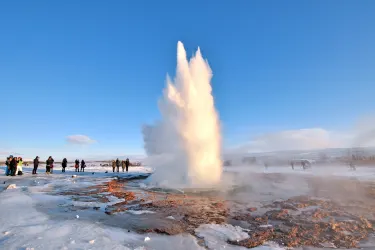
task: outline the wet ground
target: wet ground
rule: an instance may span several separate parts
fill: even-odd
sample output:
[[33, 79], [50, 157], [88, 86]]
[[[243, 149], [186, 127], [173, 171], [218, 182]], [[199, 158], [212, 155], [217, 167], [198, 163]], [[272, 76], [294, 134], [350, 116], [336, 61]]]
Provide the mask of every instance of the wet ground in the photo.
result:
[[[375, 235], [375, 183], [370, 181], [360, 181], [355, 178], [304, 176], [296, 176], [279, 173], [252, 173], [251, 175], [227, 174], [226, 179], [235, 181], [227, 188], [220, 190], [170, 190], [145, 188], [143, 180], [135, 179], [111, 178], [97, 180], [77, 187], [67, 185], [51, 187], [50, 194], [70, 201], [65, 203], [61, 199], [43, 204], [38, 208], [54, 215], [56, 219], [62, 219], [74, 212], [86, 211], [79, 218], [142, 233], [154, 232], [161, 234], [173, 235], [188, 232], [196, 237], [196, 229], [202, 224], [229, 224], [242, 227], [250, 237], [241, 241], [229, 241], [230, 244], [251, 248], [261, 245], [265, 242], [273, 241], [282, 246], [293, 247], [301, 247], [308, 246], [324, 248], [362, 248], [375, 249], [374, 239]], [[76, 182], [85, 182], [85, 178], [71, 178]]]

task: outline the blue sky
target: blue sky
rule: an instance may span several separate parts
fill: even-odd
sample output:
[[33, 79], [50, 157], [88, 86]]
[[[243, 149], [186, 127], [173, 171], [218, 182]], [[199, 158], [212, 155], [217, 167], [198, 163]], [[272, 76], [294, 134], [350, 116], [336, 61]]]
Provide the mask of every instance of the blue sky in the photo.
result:
[[[374, 95], [375, 91], [375, 1], [195, 1], [46, 1], [15, 1], [0, 2], [0, 84], [3, 91], [0, 109], [4, 119], [0, 124], [0, 152], [17, 152], [31, 157], [36, 154], [61, 156], [78, 154], [86, 156], [111, 154], [124, 155], [143, 154], [143, 143], [140, 128], [145, 123], [150, 123], [159, 118], [157, 99], [161, 96], [167, 73], [175, 74], [177, 40], [182, 40], [189, 56], [200, 46], [204, 57], [208, 59], [214, 75], [212, 83], [216, 105], [222, 124], [225, 147], [243, 144], [261, 134], [287, 130], [297, 130], [309, 128], [322, 128], [328, 131], [347, 131], [360, 117], [372, 115], [375, 109]], [[80, 141], [76, 144], [69, 143], [67, 136], [85, 135], [94, 140], [87, 143]]]

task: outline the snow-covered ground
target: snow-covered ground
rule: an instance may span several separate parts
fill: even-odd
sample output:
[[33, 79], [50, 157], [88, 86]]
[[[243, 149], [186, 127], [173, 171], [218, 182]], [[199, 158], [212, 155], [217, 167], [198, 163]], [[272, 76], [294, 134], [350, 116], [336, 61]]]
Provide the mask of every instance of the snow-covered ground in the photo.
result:
[[285, 166], [281, 167], [277, 166], [271, 166], [266, 169], [261, 166], [237, 166], [225, 167], [224, 171], [228, 172], [239, 173], [277, 173], [291, 175], [309, 175], [314, 176], [329, 177], [356, 178], [359, 180], [368, 181], [375, 180], [375, 166], [358, 166], [356, 171], [350, 170], [347, 168], [349, 167], [344, 165], [340, 166], [328, 166], [313, 166], [312, 168], [304, 170], [299, 166], [296, 166], [294, 170], [289, 166]]
[[[140, 234], [127, 230], [125, 225], [118, 227], [103, 223], [103, 219], [106, 215], [102, 213], [104, 217], [98, 217], [90, 210], [64, 210], [64, 207], [75, 206], [101, 207], [119, 201], [114, 197], [109, 197], [110, 203], [102, 204], [70, 200], [65, 196], [55, 196], [50, 194], [51, 190], [64, 190], [68, 187], [84, 187], [114, 178], [117, 176], [125, 178], [151, 174], [154, 169], [143, 167], [129, 167], [129, 173], [112, 173], [112, 167], [101, 167], [99, 163], [88, 163], [84, 173], [75, 173], [73, 168], [67, 168], [67, 173], [62, 173], [59, 165], [55, 166], [54, 174], [50, 175], [43, 174], [45, 170], [43, 165], [39, 167], [39, 173], [36, 177], [31, 175], [32, 167], [23, 167], [24, 176], [9, 177], [4, 175], [4, 167], [0, 167], [0, 249], [120, 249], [206, 249], [198, 244], [199, 239], [203, 239], [208, 249], [245, 249], [245, 248], [228, 244], [226, 240], [240, 240], [249, 236], [241, 228], [228, 225], [201, 225], [196, 231], [196, 237], [188, 234], [184, 234], [173, 236], [168, 236], [152, 234]], [[262, 168], [236, 167], [226, 168], [226, 171], [240, 173], [283, 173], [293, 175], [299, 174], [326, 175], [349, 177], [356, 177], [366, 179], [375, 179], [375, 168], [360, 168], [356, 171], [349, 171], [345, 168], [339, 169], [328, 168], [324, 169], [294, 170], [287, 168], [270, 167], [267, 171]], [[259, 250], [284, 249], [269, 241], [264, 246], [253, 248]], [[128, 216], [141, 216], [148, 212], [130, 211]], [[12, 189], [5, 189], [11, 184], [17, 185]]]

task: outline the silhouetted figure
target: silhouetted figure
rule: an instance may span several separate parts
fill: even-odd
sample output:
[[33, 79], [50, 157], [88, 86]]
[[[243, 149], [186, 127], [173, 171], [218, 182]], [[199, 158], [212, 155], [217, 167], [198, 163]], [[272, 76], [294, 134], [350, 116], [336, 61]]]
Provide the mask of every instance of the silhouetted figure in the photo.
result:
[[32, 174], [35, 174], [33, 175], [37, 174], [37, 170], [39, 165], [39, 158], [37, 155], [36, 157], [33, 161], [33, 165], [34, 165], [33, 169]]
[[116, 165], [116, 161], [114, 160], [113, 159], [112, 164], [113, 172], [115, 172]]
[[125, 165], [126, 167], [125, 162], [123, 159], [121, 162], [122, 169], [123, 173], [125, 170]]
[[62, 162], [62, 172], [65, 172], [65, 170], [67, 166], [67, 160], [65, 157]]
[[52, 157], [50, 155], [46, 162], [46, 172], [47, 174], [51, 174], [51, 169], [52, 171], [54, 161]]
[[127, 158], [125, 162], [126, 168], [126, 172], [128, 172], [128, 168], [130, 164], [130, 162], [128, 158]]
[[86, 168], [85, 162], [83, 159], [81, 162], [81, 172], [84, 172], [85, 166]]
[[120, 162], [118, 158], [117, 158], [116, 162], [117, 172], [119, 172], [120, 164]]
[[5, 172], [6, 176], [9, 176], [11, 173], [10, 164], [12, 159], [11, 157], [7, 157], [6, 163], [6, 167]]
[[291, 166], [294, 171], [294, 162], [292, 160], [291, 165]]
[[10, 163], [10, 168], [11, 174], [9, 175], [14, 176], [16, 175], [17, 167], [17, 161], [16, 157], [13, 157]]
[[77, 158], [75, 161], [75, 172], [79, 172], [79, 161]]

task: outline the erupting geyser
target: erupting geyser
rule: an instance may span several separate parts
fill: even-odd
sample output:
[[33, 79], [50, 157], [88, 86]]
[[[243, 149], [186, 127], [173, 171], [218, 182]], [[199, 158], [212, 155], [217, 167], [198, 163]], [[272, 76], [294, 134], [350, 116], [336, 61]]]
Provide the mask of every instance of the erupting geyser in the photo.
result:
[[219, 183], [222, 173], [220, 128], [218, 115], [215, 109], [210, 81], [212, 77], [212, 72], [207, 62], [202, 56], [199, 48], [194, 56], [188, 62], [186, 52], [182, 43], [178, 41], [177, 52], [177, 67], [174, 82], [167, 76], [167, 84], [162, 98], [159, 103], [162, 120], [153, 126], [145, 125], [143, 130], [145, 149], [151, 160], [151, 165], [157, 167], [152, 180], [163, 185], [171, 186], [208, 187]]

